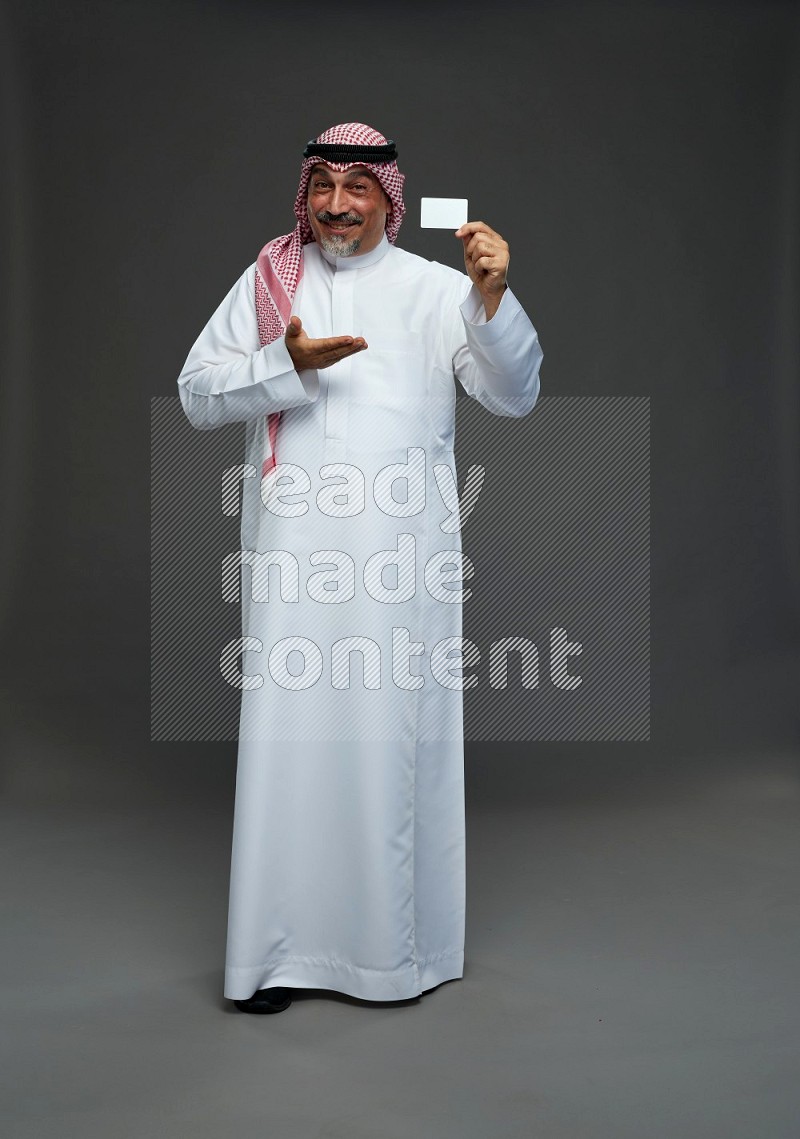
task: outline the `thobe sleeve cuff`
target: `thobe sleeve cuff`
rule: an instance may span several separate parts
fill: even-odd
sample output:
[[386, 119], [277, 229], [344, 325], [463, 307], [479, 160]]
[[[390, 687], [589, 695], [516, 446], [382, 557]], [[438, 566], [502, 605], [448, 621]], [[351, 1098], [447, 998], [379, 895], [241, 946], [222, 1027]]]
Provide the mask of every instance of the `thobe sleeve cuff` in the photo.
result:
[[467, 342], [456, 354], [454, 361], [455, 372], [467, 392], [495, 414], [521, 417], [532, 409], [539, 395], [539, 369], [543, 356], [536, 331], [518, 300], [510, 288], [506, 288], [494, 316], [487, 321], [480, 291], [473, 285], [460, 307]]
[[252, 266], [239, 280], [211, 318], [190, 352], [178, 381], [179, 393], [184, 411], [194, 428], [211, 429], [231, 422], [244, 421], [314, 402], [319, 394], [319, 374], [313, 370], [296, 371], [283, 337], [264, 346], [260, 345], [253, 292], [254, 286], [254, 270]]
[[460, 307], [465, 326], [477, 337], [477, 342], [488, 345], [494, 343], [507, 333], [518, 314], [525, 312], [511, 290], [508, 286], [502, 296], [497, 309], [492, 319], [487, 321], [482, 295], [474, 283]]
[[299, 406], [304, 403], [313, 402], [318, 398], [320, 388], [318, 371], [309, 369], [296, 372], [283, 336], [276, 341], [261, 348], [266, 359], [272, 393], [275, 398], [287, 400], [283, 407]]

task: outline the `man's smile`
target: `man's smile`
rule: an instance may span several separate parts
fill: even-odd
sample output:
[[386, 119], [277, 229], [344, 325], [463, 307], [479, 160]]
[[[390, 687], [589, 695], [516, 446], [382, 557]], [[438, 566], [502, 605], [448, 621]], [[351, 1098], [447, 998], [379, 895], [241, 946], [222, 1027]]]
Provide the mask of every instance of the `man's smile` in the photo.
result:
[[329, 219], [323, 216], [317, 219], [328, 229], [337, 233], [343, 233], [354, 227], [362, 224], [362, 219]]

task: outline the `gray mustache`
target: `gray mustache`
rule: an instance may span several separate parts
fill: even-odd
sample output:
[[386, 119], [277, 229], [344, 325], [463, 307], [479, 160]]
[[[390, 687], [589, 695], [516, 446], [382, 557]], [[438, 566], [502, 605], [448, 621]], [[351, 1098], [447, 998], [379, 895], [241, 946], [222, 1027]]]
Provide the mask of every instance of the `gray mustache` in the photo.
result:
[[338, 222], [345, 222], [351, 224], [362, 224], [363, 218], [359, 215], [349, 213], [338, 215], [333, 215], [326, 211], [322, 211], [315, 214], [317, 220], [325, 223]]

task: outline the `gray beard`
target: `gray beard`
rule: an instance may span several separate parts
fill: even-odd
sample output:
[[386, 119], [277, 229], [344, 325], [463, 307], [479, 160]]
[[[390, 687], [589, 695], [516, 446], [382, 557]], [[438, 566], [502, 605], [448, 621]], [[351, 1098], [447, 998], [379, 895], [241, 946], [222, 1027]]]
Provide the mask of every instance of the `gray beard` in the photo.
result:
[[357, 252], [362, 241], [361, 236], [347, 240], [342, 237], [328, 236], [320, 238], [320, 244], [325, 251], [333, 256], [338, 256], [347, 257]]

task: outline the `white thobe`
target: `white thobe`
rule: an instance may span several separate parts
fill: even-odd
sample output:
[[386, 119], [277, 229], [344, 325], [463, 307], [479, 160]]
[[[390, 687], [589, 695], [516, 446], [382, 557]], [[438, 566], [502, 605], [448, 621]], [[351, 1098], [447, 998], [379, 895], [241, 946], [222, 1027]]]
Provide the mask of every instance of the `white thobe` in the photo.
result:
[[[461, 635], [461, 594], [469, 574], [460, 562], [461, 538], [439, 485], [454, 484], [455, 379], [492, 413], [520, 417], [532, 408], [538, 395], [541, 352], [536, 331], [510, 289], [488, 322], [479, 293], [464, 274], [394, 247], [384, 238], [374, 251], [346, 258], [330, 256], [314, 243], [304, 246], [304, 272], [292, 307], [310, 337], [363, 335], [369, 348], [326, 369], [296, 373], [283, 338], [260, 347], [254, 300], [254, 264], [242, 274], [194, 344], [177, 384], [190, 423], [201, 430], [245, 420], [247, 431], [245, 477], [242, 484], [242, 550], [260, 553], [278, 564], [261, 576], [269, 591], [256, 597], [243, 582], [242, 692], [224, 995], [237, 1000], [271, 986], [331, 989], [369, 1000], [404, 1000], [463, 973], [465, 909], [464, 781], [461, 660], [451, 652]], [[267, 413], [282, 411], [276, 447], [278, 469], [261, 485]]]

